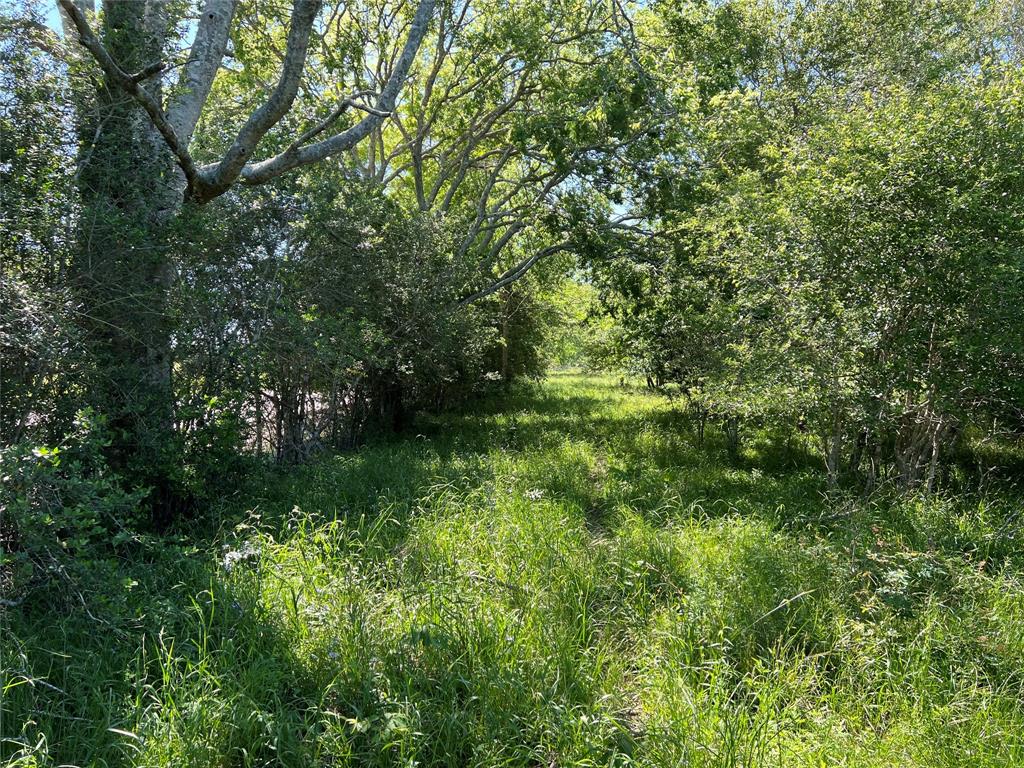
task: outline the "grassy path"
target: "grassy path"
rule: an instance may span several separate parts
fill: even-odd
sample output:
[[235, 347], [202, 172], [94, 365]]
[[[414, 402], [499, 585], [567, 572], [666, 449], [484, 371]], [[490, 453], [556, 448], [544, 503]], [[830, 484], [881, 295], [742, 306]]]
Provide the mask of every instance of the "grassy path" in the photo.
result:
[[811, 459], [772, 435], [754, 435], [740, 461], [730, 462], [714, 436], [698, 448], [684, 417], [660, 397], [601, 378], [560, 375], [465, 414], [422, 420], [418, 436], [376, 444], [258, 484], [242, 501], [226, 500], [218, 533], [201, 539], [150, 542], [110, 569], [110, 590], [89, 594], [91, 616], [56, 594], [10, 615], [2, 639], [1, 755], [20, 765], [271, 766], [379, 765], [598, 766], [1008, 766], [1024, 764], [1024, 603], [1021, 560], [1007, 513], [1017, 499], [826, 501]]

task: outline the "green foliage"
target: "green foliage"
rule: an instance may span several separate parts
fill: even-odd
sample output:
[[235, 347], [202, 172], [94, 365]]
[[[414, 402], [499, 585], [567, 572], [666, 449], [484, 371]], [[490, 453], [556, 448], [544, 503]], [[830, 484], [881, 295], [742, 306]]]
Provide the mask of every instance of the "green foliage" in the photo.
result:
[[0, 449], [0, 508], [4, 537], [0, 569], [7, 583], [2, 585], [6, 593], [16, 597], [48, 580], [61, 578], [73, 581], [95, 578], [97, 561], [109, 557], [118, 549], [135, 538], [140, 519], [139, 506], [147, 491], [125, 491], [119, 477], [108, 468], [103, 452], [110, 439], [102, 417], [83, 410], [76, 417], [73, 430], [58, 444], [52, 446], [20, 444]]
[[560, 283], [551, 294], [550, 301], [554, 317], [545, 327], [544, 349], [553, 364], [561, 368], [593, 365], [600, 354], [604, 335], [612, 328], [612, 323], [602, 316], [598, 302], [597, 291], [592, 285], [569, 278]]
[[[69, 427], [75, 408], [69, 407], [87, 367], [74, 322], [74, 303], [64, 279], [72, 250], [71, 212], [75, 209], [72, 170], [67, 161], [73, 139], [68, 135], [66, 121], [72, 112], [73, 91], [52, 68], [46, 56], [33, 49], [29, 36], [9, 33], [5, 28], [0, 36], [0, 207], [0, 445], [16, 443], [29, 437], [56, 441]], [[0, 6], [0, 22], [10, 10]]]
[[[1020, 764], [1024, 714], [1019, 489], [1024, 383], [1019, 305], [1024, 292], [1024, 100], [1019, 9], [1001, 0], [792, 3], [781, 0], [661, 0], [654, 2], [441, 1], [393, 112], [350, 152], [255, 188], [235, 186], [203, 208], [189, 196], [160, 137], [125, 90], [53, 35], [29, 5], [0, 13], [0, 761], [17, 765], [105, 765], [990, 766]], [[374, 0], [321, 7], [298, 94], [282, 120], [244, 154], [255, 161], [356, 124], [385, 83], [413, 7]], [[243, 0], [189, 151], [199, 164], [217, 159], [278, 78], [292, 7]], [[195, 28], [192, 4], [172, 2], [155, 15], [138, 3], [106, 3], [90, 22], [126, 72], [180, 59]], [[541, 376], [550, 363], [616, 370], [609, 377]], [[140, 81], [160, 104], [171, 81], [163, 74]], [[839, 484], [846, 475], [866, 484], [872, 495]]]
[[[328, 447], [350, 448], [372, 432], [404, 427], [416, 411], [457, 403], [476, 390], [483, 373], [485, 352], [493, 343], [496, 321], [489, 310], [457, 306], [466, 269], [452, 258], [446, 232], [427, 216], [408, 214], [377, 187], [320, 174], [308, 180], [300, 192], [274, 190], [221, 200], [181, 226], [182, 284], [176, 295], [179, 422], [190, 452], [206, 462], [211, 451], [216, 464], [241, 450], [273, 451], [278, 459], [291, 462]], [[301, 212], [286, 220], [281, 207], [301, 199]]]
[[0, 274], [0, 357], [4, 358], [0, 392], [0, 444], [13, 445], [31, 437], [54, 438], [70, 425], [68, 406], [73, 401], [87, 364], [80, 350], [73, 320], [72, 303], [63, 291], [42, 289], [11, 275]]
[[[704, 94], [691, 108], [701, 125], [675, 149], [701, 159], [698, 167], [679, 163], [677, 193], [668, 204], [658, 187], [648, 189], [659, 242], [629, 237], [598, 250], [589, 260], [606, 309], [617, 323], [610, 359], [686, 396], [698, 418], [719, 415], [733, 441], [741, 419], [796, 426], [816, 437], [831, 482], [844, 473], [859, 474], [871, 485], [882, 479], [935, 488], [943, 459], [969, 424], [999, 431], [999, 422], [1016, 424], [1024, 392], [1019, 374], [1020, 325], [1011, 319], [1022, 294], [1020, 177], [1022, 83], [1015, 65], [992, 53], [1006, 44], [1007, 20], [998, 8], [967, 3], [882, 6], [862, 2], [841, 8], [735, 2], [713, 7], [694, 4], [660, 6], [662, 23], [693, 38], [676, 42], [695, 59]], [[906, 47], [868, 46], [867, 31], [882, 28]], [[959, 30], [953, 37], [940, 31], [951, 23]]]
[[239, 500], [211, 509], [207, 523], [188, 526], [189, 545], [172, 538], [138, 541], [81, 604], [28, 600], [6, 613], [0, 629], [0, 727], [4, 759], [19, 764], [207, 765], [235, 760], [248, 765], [534, 764], [587, 765], [775, 765], [930, 766], [1013, 765], [1019, 758], [1022, 628], [1019, 492], [1001, 484], [980, 498], [828, 497], [822, 480], [795, 459], [782, 469], [754, 450], [768, 434], [752, 439], [741, 464], [730, 463], [717, 436], [698, 447], [694, 428], [671, 400], [619, 379], [556, 375], [541, 385], [518, 386], [469, 410], [420, 418], [416, 438], [386, 441], [253, 479]]

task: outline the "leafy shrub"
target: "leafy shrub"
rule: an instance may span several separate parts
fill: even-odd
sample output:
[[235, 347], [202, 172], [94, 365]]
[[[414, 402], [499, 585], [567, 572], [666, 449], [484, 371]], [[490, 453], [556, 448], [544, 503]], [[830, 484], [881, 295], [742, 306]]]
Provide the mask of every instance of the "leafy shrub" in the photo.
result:
[[87, 572], [89, 565], [134, 538], [140, 518], [139, 504], [147, 493], [147, 489], [127, 490], [118, 476], [110, 471], [102, 452], [109, 442], [104, 420], [89, 410], [78, 412], [73, 430], [60, 444], [53, 446], [33, 446], [26, 443], [0, 448], [0, 518], [4, 523], [0, 531], [0, 587], [13, 595], [53, 576], [72, 577]]

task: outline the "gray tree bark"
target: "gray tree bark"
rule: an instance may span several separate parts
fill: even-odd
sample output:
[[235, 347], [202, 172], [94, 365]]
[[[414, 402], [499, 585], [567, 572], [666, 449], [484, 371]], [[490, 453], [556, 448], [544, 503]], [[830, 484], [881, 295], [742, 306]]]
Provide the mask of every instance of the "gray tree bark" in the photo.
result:
[[95, 110], [84, 110], [78, 128], [83, 145], [91, 144], [79, 174], [82, 200], [80, 247], [74, 266], [74, 283], [81, 307], [82, 324], [95, 354], [97, 373], [93, 396], [97, 409], [108, 415], [113, 441], [110, 452], [113, 466], [140, 484], [151, 487], [154, 515], [164, 521], [180, 511], [183, 501], [175, 489], [177, 437], [173, 430], [172, 327], [168, 304], [175, 277], [167, 231], [190, 206], [208, 202], [238, 183], [259, 184], [300, 166], [316, 162], [352, 147], [389, 117], [432, 16], [435, 0], [420, 0], [402, 52], [375, 103], [354, 127], [311, 144], [342, 112], [338, 109], [330, 121], [307, 133], [280, 154], [253, 162], [262, 138], [289, 112], [302, 79], [311, 31], [321, 5], [320, 0], [295, 0], [280, 78], [264, 103], [247, 118], [221, 160], [199, 168], [188, 150], [225, 52], [238, 0], [205, 0], [186, 62], [167, 99], [160, 84], [170, 25], [163, 0], [104, 0], [103, 29], [95, 33], [90, 22], [92, 0], [58, 0], [66, 33], [73, 32], [104, 73], [104, 84], [96, 93]]

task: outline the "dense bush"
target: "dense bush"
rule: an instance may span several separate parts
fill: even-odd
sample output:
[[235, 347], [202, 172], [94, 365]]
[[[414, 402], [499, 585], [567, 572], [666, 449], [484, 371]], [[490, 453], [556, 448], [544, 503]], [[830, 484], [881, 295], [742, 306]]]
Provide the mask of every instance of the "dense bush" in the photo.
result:
[[[489, 369], [495, 371], [502, 313], [492, 305], [460, 307], [460, 290], [467, 280], [466, 267], [452, 258], [448, 233], [430, 217], [408, 214], [371, 184], [321, 178], [303, 190], [246, 195], [214, 204], [181, 237], [200, 248], [182, 248], [182, 282], [175, 306], [180, 319], [177, 329], [179, 426], [190, 445], [274, 455], [279, 461], [294, 462], [324, 448], [350, 448], [371, 433], [405, 428], [417, 411], [458, 403], [477, 389]], [[537, 369], [517, 358], [530, 355], [529, 342], [518, 345], [514, 374]]]
[[[1021, 368], [1021, 325], [1013, 318], [1024, 292], [1021, 164], [1024, 85], [1009, 50], [1001, 60], [986, 53], [1006, 44], [1007, 20], [995, 8], [953, 3], [946, 11], [962, 28], [955, 40], [944, 36], [929, 8], [889, 14], [867, 3], [841, 9], [777, 8], [774, 15], [758, 16], [751, 3], [733, 2], [718, 10], [693, 8], [685, 18], [666, 11], [665, 24], [699, 24], [706, 41], [689, 52], [708, 68], [727, 67], [711, 91], [705, 82], [688, 104], [701, 126], [686, 138], [696, 165], [675, 164], [674, 184], [651, 183], [648, 204], [659, 225], [654, 238], [625, 239], [591, 257], [592, 275], [617, 326], [606, 355], [687, 399], [701, 425], [710, 417], [721, 422], [731, 448], [738, 449], [744, 421], [785, 425], [811, 437], [832, 483], [851, 472], [872, 485], [885, 478], [905, 487], [935, 488], [946, 460], [971, 428], [989, 435], [1016, 424], [1024, 396]], [[865, 50], [862, 34], [869, 25], [891, 25], [928, 56], [906, 58], [907, 52], [883, 47]], [[725, 63], [714, 56], [722, 41], [737, 45]]]
[[0, 556], [0, 586], [9, 602], [36, 582], [58, 577], [72, 581], [95, 577], [93, 569], [97, 560], [109, 557], [121, 546], [134, 539], [140, 520], [139, 504], [150, 489], [127, 490], [121, 478], [110, 470], [102, 452], [109, 443], [109, 435], [102, 417], [89, 411], [80, 411], [75, 418], [72, 431], [55, 445], [35, 445], [24, 443], [0, 447]]
[[67, 267], [72, 250], [73, 178], [74, 167], [69, 161], [73, 140], [66, 131], [66, 121], [73, 111], [73, 96], [65, 79], [52, 70], [48, 58], [32, 47], [29, 36], [22, 34], [0, 36], [0, 200], [0, 446], [37, 436], [54, 441], [70, 427], [84, 362], [75, 325], [75, 305], [67, 284]]

